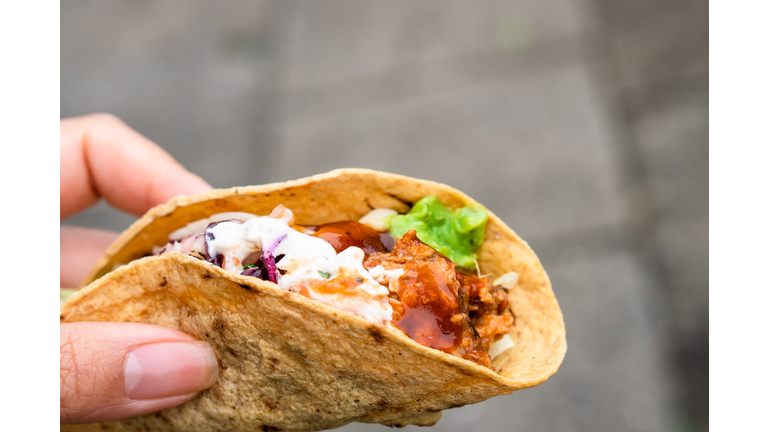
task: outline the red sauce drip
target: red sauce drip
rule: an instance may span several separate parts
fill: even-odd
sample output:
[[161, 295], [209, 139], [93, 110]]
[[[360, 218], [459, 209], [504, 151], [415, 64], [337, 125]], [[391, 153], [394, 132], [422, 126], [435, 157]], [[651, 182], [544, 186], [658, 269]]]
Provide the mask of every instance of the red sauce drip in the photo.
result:
[[452, 290], [438, 264], [426, 262], [419, 262], [407, 269], [401, 280], [399, 296], [404, 310], [402, 320], [392, 321], [395, 326], [403, 331], [414, 340], [423, 345], [446, 352], [451, 352], [461, 343], [462, 325], [461, 320], [455, 323], [451, 321], [451, 317], [461, 312], [456, 293], [456, 287]]
[[469, 299], [474, 299], [479, 297], [482, 290], [485, 288], [486, 282], [485, 280], [479, 277], [473, 275], [460, 273], [457, 269], [456, 274], [457, 280], [468, 295]]
[[394, 241], [390, 235], [386, 232], [380, 232], [364, 224], [354, 221], [342, 221], [314, 227], [315, 231], [313, 236], [321, 238], [331, 244], [338, 253], [352, 246], [360, 247], [367, 255], [377, 252], [387, 252], [391, 251]]

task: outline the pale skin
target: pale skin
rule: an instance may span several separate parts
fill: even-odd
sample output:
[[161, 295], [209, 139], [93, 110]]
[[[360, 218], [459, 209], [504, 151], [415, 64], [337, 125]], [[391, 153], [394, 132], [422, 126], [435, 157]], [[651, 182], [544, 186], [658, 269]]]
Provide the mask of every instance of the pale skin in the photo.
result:
[[[215, 355], [209, 345], [173, 329], [145, 324], [123, 323], [69, 323], [60, 325], [60, 422], [70, 424], [114, 420], [157, 411], [184, 403], [215, 383], [218, 376], [218, 367]], [[62, 120], [60, 124], [61, 155], [60, 162], [60, 218], [65, 219], [93, 205], [102, 199], [115, 208], [136, 215], [181, 194], [188, 195], [208, 191], [212, 187], [202, 179], [186, 170], [166, 152], [112, 115], [96, 114], [83, 117]], [[62, 226], [60, 236], [60, 283], [63, 288], [77, 287], [117, 234], [100, 230]]]

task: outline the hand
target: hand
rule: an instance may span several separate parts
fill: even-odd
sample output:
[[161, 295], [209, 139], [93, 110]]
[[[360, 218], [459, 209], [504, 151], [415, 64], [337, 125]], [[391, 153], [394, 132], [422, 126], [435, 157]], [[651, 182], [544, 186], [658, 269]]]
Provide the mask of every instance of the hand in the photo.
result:
[[[89, 322], [60, 324], [60, 423], [86, 423], [118, 419], [149, 413], [178, 405], [191, 399], [200, 391], [214, 384], [218, 376], [218, 365], [214, 352], [208, 344], [176, 330], [146, 324]], [[63, 120], [60, 124], [61, 153], [60, 204], [60, 218], [64, 219], [94, 204], [102, 197], [115, 208], [137, 215], [177, 195], [203, 192], [212, 189], [205, 181], [185, 169], [166, 152], [113, 116], [99, 114]], [[60, 282], [62, 287], [77, 287], [117, 234], [105, 231], [62, 226], [60, 239], [61, 265]]]

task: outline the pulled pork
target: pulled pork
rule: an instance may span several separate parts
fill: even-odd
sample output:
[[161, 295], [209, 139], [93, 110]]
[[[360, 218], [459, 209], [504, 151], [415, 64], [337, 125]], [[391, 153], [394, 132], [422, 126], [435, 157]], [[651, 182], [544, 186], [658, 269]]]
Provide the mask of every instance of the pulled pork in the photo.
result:
[[491, 367], [488, 349], [490, 343], [500, 338], [509, 331], [513, 320], [509, 311], [506, 292], [502, 289], [493, 287], [488, 279], [465, 274], [456, 270], [456, 265], [438, 252], [418, 239], [415, 231], [411, 230], [396, 241], [391, 253], [374, 253], [367, 256], [364, 265], [367, 270], [380, 265], [386, 270], [402, 270], [402, 275], [382, 282], [390, 291], [390, 303], [394, 309], [393, 324], [418, 343], [474, 362], [487, 367]]

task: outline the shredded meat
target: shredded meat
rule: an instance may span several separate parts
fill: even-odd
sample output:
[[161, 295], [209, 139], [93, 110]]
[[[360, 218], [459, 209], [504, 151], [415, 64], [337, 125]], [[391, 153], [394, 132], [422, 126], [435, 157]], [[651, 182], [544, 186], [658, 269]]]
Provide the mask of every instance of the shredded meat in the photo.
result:
[[470, 360], [490, 368], [490, 358], [487, 352], [489, 344], [508, 332], [512, 323], [505, 292], [501, 289], [493, 288], [488, 279], [463, 274], [457, 271], [455, 264], [416, 237], [416, 232], [411, 230], [397, 240], [391, 253], [374, 253], [367, 256], [363, 266], [368, 269], [381, 265], [386, 270], [403, 270], [403, 275], [386, 283], [390, 293], [390, 303], [394, 309], [393, 324], [421, 344]]
[[457, 277], [462, 289], [470, 301], [468, 306], [470, 319], [483, 340], [483, 344], [487, 347], [492, 343], [508, 333], [513, 323], [513, 318], [509, 310], [509, 305], [506, 291], [501, 287], [494, 287], [488, 278], [482, 278], [457, 271]]
[[484, 315], [472, 321], [485, 346], [489, 346], [491, 342], [493, 342], [503, 337], [503, 335], [508, 333], [513, 323], [513, 317], [508, 311], [505, 314], [501, 315], [490, 314]]

